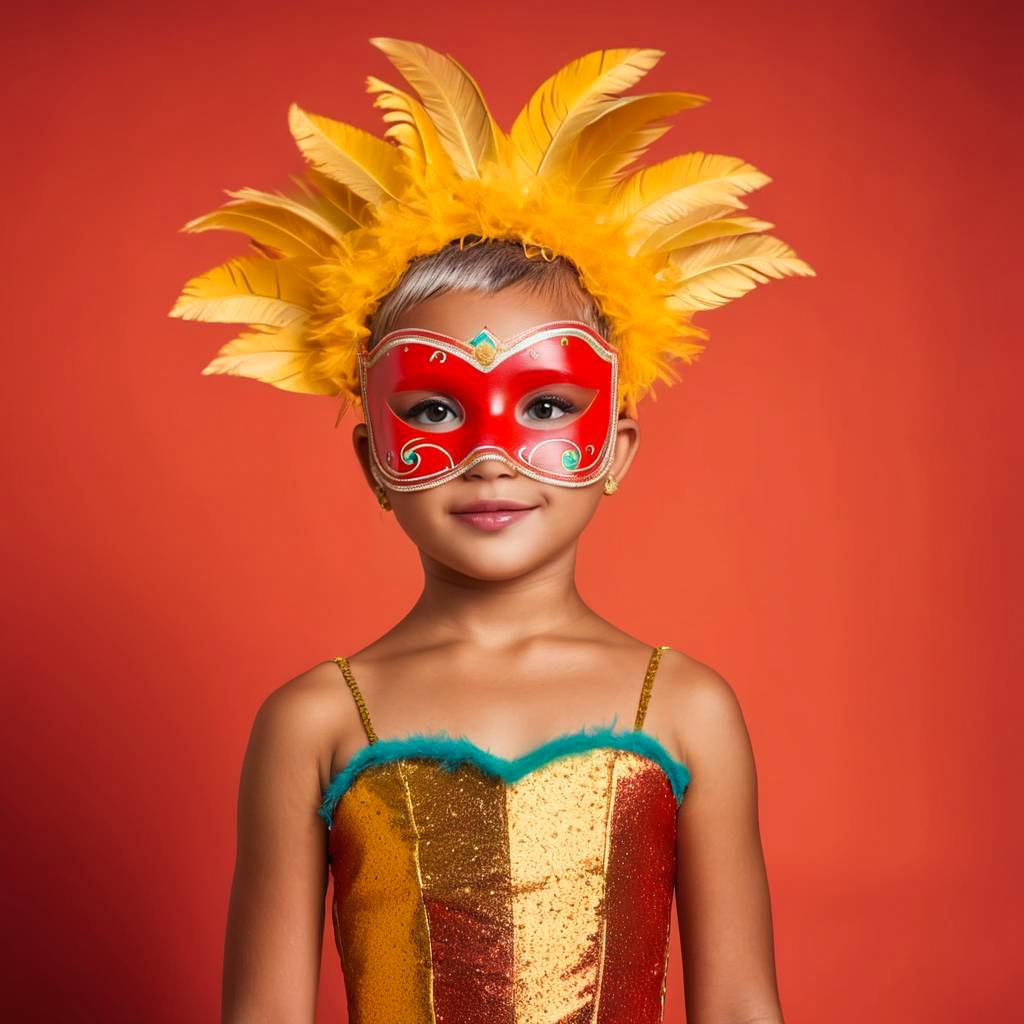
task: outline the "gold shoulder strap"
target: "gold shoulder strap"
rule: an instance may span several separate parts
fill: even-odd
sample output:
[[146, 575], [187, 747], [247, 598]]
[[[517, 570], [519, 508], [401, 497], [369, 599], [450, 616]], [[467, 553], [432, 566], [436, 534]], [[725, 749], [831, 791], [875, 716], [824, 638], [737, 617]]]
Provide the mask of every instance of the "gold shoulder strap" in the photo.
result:
[[645, 719], [655, 676], [659, 666], [662, 655], [665, 651], [670, 649], [670, 645], [660, 645], [653, 648], [648, 664], [635, 721], [634, 730], [641, 730]]
[[358, 710], [368, 740], [370, 744], [377, 742], [377, 736], [373, 728], [366, 705], [352, 672], [347, 657], [339, 656], [333, 659], [338, 665], [351, 692]]

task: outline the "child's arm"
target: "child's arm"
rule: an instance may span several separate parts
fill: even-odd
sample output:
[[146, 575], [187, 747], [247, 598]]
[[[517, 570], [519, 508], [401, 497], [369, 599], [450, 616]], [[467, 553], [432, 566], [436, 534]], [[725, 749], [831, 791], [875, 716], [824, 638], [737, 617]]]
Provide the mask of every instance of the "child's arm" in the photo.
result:
[[677, 835], [677, 905], [683, 960], [687, 1024], [783, 1024], [777, 988], [770, 900], [758, 821], [756, 772], [751, 745], [739, 704], [728, 682], [705, 665], [697, 677], [677, 694], [676, 714], [687, 737], [686, 753], [693, 778], [680, 808]]
[[315, 813], [321, 798], [318, 759], [323, 748], [324, 709], [308, 679], [299, 676], [268, 696], [256, 715], [243, 764], [238, 804], [237, 851], [226, 933], [221, 1024], [275, 1021], [279, 1024], [310, 1024], [314, 1021], [321, 957], [327, 875], [327, 853], [323, 822]]

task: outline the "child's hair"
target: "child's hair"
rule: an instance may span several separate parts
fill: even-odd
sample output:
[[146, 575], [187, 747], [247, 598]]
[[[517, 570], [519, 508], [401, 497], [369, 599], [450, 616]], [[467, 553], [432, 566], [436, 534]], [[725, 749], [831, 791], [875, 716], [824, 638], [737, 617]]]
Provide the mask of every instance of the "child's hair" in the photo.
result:
[[571, 262], [559, 255], [550, 260], [543, 255], [528, 255], [521, 242], [513, 240], [482, 240], [471, 236], [466, 239], [453, 241], [437, 252], [414, 260], [393, 290], [384, 297], [369, 322], [371, 330], [370, 348], [390, 332], [401, 315], [412, 306], [446, 292], [459, 289], [493, 293], [514, 285], [524, 286], [534, 293], [568, 299], [577, 309], [575, 318], [611, 341], [611, 326], [594, 299], [581, 284], [578, 272]]

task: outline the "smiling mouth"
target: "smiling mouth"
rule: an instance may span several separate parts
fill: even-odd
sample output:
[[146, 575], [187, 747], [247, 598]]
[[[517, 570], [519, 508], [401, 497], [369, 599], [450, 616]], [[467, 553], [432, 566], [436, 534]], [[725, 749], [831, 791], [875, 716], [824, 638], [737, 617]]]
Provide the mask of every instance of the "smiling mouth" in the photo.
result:
[[539, 506], [517, 505], [496, 501], [474, 503], [452, 513], [455, 518], [472, 528], [489, 532], [497, 531], [525, 517]]

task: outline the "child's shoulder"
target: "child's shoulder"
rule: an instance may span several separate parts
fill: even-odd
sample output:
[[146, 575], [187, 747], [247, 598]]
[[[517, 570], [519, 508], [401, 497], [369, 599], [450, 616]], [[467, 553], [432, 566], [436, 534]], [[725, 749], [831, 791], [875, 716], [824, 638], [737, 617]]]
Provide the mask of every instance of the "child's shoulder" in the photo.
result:
[[338, 666], [333, 660], [327, 660], [313, 665], [279, 685], [265, 696], [261, 708], [268, 716], [312, 720], [318, 720], [327, 706], [337, 702], [339, 697], [339, 682], [344, 682]]
[[661, 657], [657, 677], [659, 686], [664, 692], [661, 697], [687, 703], [717, 703], [735, 695], [731, 685], [717, 670], [680, 650], [670, 647]]
[[314, 757], [320, 766], [324, 782], [329, 778], [340, 731], [359, 726], [352, 722], [350, 708], [352, 701], [338, 664], [331, 659], [313, 665], [276, 687], [265, 696], [255, 716], [252, 733], [261, 735], [271, 744], [292, 750], [296, 756]]
[[738, 698], [731, 684], [713, 667], [674, 648], [663, 652], [657, 675], [650, 717], [667, 735], [672, 735], [685, 760], [690, 761], [701, 748], [723, 736], [733, 736], [744, 731], [743, 717]]

